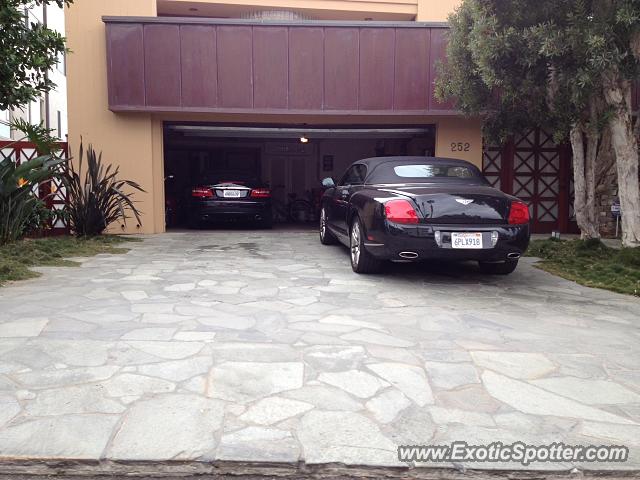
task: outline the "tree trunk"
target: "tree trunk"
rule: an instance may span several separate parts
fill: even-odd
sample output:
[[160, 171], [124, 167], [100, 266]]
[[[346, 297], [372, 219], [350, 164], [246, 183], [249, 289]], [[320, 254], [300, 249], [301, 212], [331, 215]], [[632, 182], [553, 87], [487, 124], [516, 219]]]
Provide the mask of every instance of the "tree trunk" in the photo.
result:
[[600, 110], [601, 102], [598, 98], [593, 97], [590, 102], [590, 118], [588, 127], [586, 131], [587, 143], [587, 150], [585, 154], [585, 177], [586, 199], [586, 211], [589, 225], [594, 229], [590, 238], [600, 238], [600, 231], [596, 209], [596, 163], [599, 156], [599, 149], [601, 142], [601, 137], [600, 130], [598, 126], [598, 115]]
[[638, 142], [633, 130], [633, 125], [631, 113], [631, 82], [617, 78], [608, 82], [605, 91], [605, 98], [607, 102], [613, 109], [609, 124], [611, 132], [612, 145], [616, 156], [616, 162], [620, 203], [622, 214], [622, 244], [627, 247], [640, 247], [640, 188], [638, 164]]
[[[577, 224], [581, 231], [581, 239], [587, 239], [600, 238], [599, 230], [595, 220], [595, 159], [597, 155], [597, 134], [593, 131], [589, 131], [587, 142], [587, 150], [585, 150], [585, 129], [582, 123], [574, 125], [570, 133], [570, 138], [573, 154], [574, 188], [575, 193], [574, 200], [574, 207]], [[594, 136], [596, 140], [594, 147]]]

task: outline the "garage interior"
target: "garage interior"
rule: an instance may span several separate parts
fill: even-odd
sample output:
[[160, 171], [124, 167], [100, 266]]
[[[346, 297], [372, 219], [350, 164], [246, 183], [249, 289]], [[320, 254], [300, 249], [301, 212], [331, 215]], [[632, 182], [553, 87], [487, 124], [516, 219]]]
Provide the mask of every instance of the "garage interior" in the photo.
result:
[[[322, 127], [294, 126], [280, 127], [253, 125], [244, 126], [166, 123], [164, 127], [165, 196], [167, 204], [167, 228], [186, 228], [188, 202], [192, 187], [199, 185], [199, 180], [213, 173], [224, 171], [245, 173], [259, 179], [270, 188], [274, 205], [287, 205], [294, 199], [304, 199], [312, 203], [322, 194], [321, 179], [331, 177], [338, 181], [350, 164], [359, 159], [378, 156], [403, 155], [422, 155], [433, 156], [435, 151], [435, 126], [398, 126], [381, 128], [362, 126], [337, 127], [333, 126]], [[273, 218], [276, 226], [292, 222], [291, 218]], [[314, 223], [316, 219], [305, 217], [296, 221]]]

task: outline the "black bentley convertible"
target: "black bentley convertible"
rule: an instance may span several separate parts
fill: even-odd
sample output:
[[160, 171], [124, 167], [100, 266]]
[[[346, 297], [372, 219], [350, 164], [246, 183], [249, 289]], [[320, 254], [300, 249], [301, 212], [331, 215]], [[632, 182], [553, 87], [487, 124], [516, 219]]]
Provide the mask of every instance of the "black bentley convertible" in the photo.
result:
[[377, 157], [358, 161], [351, 165], [337, 185], [331, 177], [322, 181], [326, 190], [323, 197], [320, 224], [320, 241], [326, 245], [338, 241], [350, 248], [352, 269], [358, 273], [372, 273], [380, 269], [385, 260], [416, 261], [432, 259], [453, 260], [477, 260], [483, 273], [508, 274], [514, 271], [530, 240], [529, 209], [525, 203], [490, 186], [477, 167], [468, 162], [454, 159], [426, 157]]

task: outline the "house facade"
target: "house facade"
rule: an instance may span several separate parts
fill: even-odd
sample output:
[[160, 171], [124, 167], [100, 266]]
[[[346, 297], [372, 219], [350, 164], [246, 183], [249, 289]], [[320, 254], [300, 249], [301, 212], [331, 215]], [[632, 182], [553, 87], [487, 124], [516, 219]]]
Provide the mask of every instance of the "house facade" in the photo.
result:
[[433, 92], [439, 62], [445, 62], [447, 15], [454, 10], [459, 0], [247, 0], [94, 0], [76, 3], [67, 10], [67, 36], [71, 53], [68, 62], [70, 152], [76, 151], [81, 138], [103, 152], [104, 160], [119, 166], [122, 177], [138, 181], [147, 192], [135, 195], [143, 214], [142, 224], [121, 227], [128, 232], [156, 233], [165, 231], [167, 201], [178, 201], [182, 191], [214, 169], [248, 172], [259, 176], [271, 186], [274, 197], [303, 196], [316, 189], [322, 177], [339, 177], [350, 162], [369, 156], [405, 154], [461, 158], [479, 165], [493, 184], [530, 202], [536, 231], [570, 230], [570, 157], [542, 131], [526, 132], [506, 149], [483, 146], [480, 119], [462, 117], [452, 103], [439, 103]]

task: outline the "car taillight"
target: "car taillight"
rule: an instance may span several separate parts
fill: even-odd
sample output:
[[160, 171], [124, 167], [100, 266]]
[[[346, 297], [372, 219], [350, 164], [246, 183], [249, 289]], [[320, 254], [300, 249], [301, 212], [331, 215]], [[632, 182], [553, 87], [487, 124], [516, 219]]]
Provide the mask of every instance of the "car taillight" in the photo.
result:
[[509, 225], [521, 225], [529, 223], [530, 219], [530, 215], [528, 206], [524, 203], [519, 201], [512, 201], [508, 221]]
[[257, 189], [255, 189], [251, 190], [251, 197], [254, 198], [269, 198], [271, 197], [271, 193], [269, 189], [261, 188]]
[[210, 188], [204, 187], [194, 187], [192, 190], [192, 197], [197, 198], [211, 198], [213, 197], [213, 193]]
[[407, 224], [418, 224], [418, 216], [416, 211], [412, 205], [408, 200], [392, 200], [385, 203], [385, 213], [388, 220], [396, 223]]

